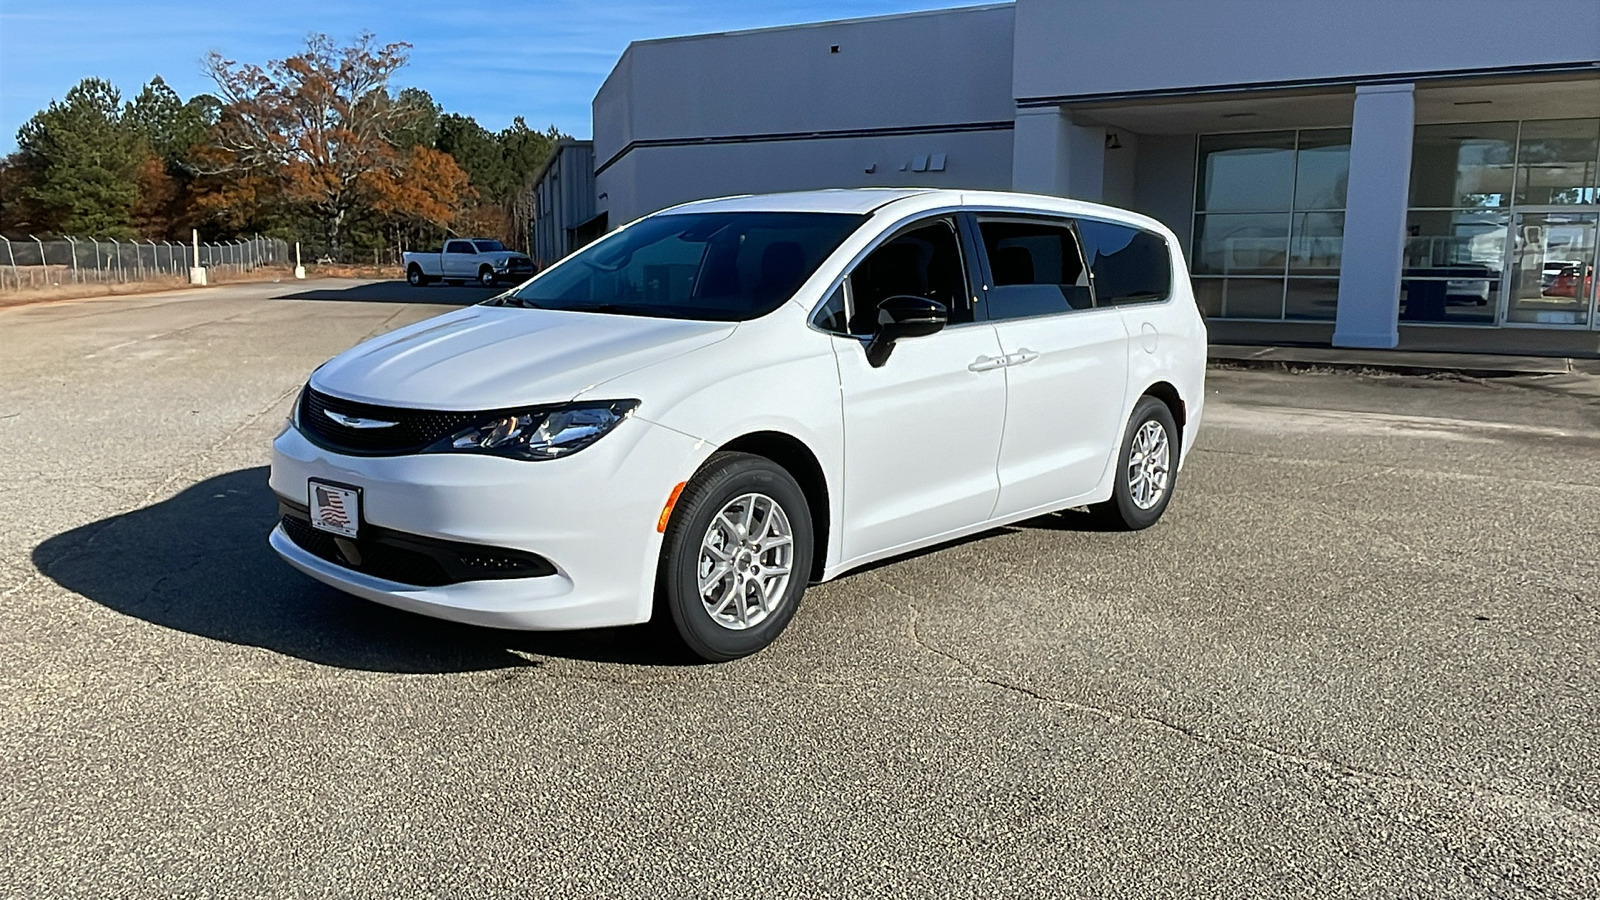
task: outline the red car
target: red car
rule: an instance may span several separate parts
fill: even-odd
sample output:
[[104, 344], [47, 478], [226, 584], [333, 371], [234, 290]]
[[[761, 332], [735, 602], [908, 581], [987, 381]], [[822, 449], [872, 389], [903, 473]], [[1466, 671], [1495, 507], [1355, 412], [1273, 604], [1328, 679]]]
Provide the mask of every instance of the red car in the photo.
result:
[[1546, 296], [1579, 298], [1588, 296], [1593, 280], [1593, 266], [1570, 265], [1562, 269], [1544, 292]]

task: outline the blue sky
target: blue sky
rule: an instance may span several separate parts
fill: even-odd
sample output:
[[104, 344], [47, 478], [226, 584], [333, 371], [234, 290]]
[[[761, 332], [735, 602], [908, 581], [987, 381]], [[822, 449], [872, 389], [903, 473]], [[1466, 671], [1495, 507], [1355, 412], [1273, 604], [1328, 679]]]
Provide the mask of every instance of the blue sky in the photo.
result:
[[112, 80], [129, 99], [157, 73], [185, 97], [210, 89], [199, 61], [212, 48], [232, 59], [260, 63], [294, 54], [310, 32], [323, 32], [342, 40], [369, 29], [381, 40], [412, 43], [411, 62], [396, 78], [397, 86], [426, 88], [446, 110], [473, 116], [490, 129], [499, 129], [521, 114], [536, 129], [553, 123], [577, 137], [590, 136], [590, 100], [624, 48], [633, 40], [965, 5], [958, 0], [597, 0], [513, 0], [498, 2], [402, 2], [279, 0], [264, 3], [178, 2], [171, 0], [0, 0], [0, 152], [14, 151], [16, 130], [33, 114], [86, 76]]

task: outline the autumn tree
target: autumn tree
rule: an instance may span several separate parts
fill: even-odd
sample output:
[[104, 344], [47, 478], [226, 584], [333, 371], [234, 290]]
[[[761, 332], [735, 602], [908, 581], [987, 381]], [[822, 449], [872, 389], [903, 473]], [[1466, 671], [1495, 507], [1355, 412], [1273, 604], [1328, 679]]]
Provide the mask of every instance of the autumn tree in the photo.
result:
[[408, 43], [377, 44], [374, 35], [365, 32], [350, 46], [337, 46], [325, 35], [311, 35], [303, 53], [262, 67], [228, 60], [213, 51], [205, 66], [224, 103], [214, 144], [228, 155], [234, 172], [262, 174], [276, 183], [287, 201], [304, 208], [321, 221], [329, 247], [336, 255], [353, 214], [371, 206], [373, 184], [399, 176], [410, 156], [397, 146], [398, 137], [415, 124], [420, 105], [401, 101], [389, 93], [390, 76], [407, 62]]
[[121, 122], [137, 139], [142, 159], [136, 171], [138, 198], [133, 210], [133, 224], [142, 237], [180, 237], [187, 228], [200, 223], [196, 207], [197, 164], [203, 159], [206, 141], [219, 116], [220, 104], [215, 97], [202, 94], [185, 101], [158, 75], [125, 107]]

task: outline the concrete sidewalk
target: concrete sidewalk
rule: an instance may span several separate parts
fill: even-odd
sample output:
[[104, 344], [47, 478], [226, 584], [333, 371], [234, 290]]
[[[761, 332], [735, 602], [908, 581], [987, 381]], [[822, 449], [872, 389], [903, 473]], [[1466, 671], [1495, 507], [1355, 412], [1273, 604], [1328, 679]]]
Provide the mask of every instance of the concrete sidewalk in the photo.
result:
[[1419, 375], [1447, 373], [1486, 378], [1538, 375], [1574, 375], [1582, 377], [1600, 376], [1600, 360], [1578, 358], [1469, 353], [1317, 347], [1212, 344], [1208, 353], [1210, 361], [1249, 367], [1282, 369], [1311, 368], [1370, 370]]

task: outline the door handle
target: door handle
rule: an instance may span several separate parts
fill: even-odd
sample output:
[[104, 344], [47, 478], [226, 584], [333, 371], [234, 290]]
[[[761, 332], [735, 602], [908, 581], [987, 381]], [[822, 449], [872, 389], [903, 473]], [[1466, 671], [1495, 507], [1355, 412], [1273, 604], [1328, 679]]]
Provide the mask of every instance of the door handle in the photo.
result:
[[967, 367], [969, 371], [980, 372], [997, 369], [1008, 365], [1006, 357], [998, 357], [980, 356]]
[[1022, 348], [1018, 352], [1010, 354], [1005, 357], [1005, 365], [1021, 365], [1038, 359], [1041, 354], [1037, 352]]

